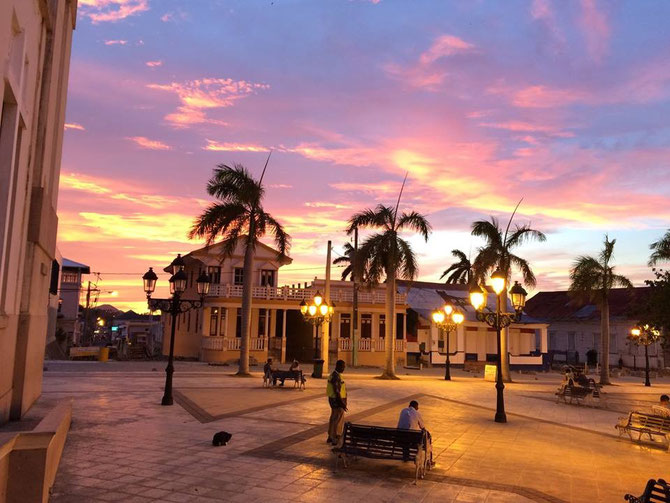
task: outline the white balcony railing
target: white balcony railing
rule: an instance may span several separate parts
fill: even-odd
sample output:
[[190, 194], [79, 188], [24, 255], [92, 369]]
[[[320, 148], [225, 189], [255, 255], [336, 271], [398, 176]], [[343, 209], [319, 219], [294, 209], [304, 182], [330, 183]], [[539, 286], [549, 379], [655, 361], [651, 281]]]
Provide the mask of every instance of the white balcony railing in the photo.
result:
[[352, 343], [350, 338], [340, 338], [339, 341], [339, 347], [340, 351], [351, 351], [352, 349]]
[[395, 344], [395, 351], [398, 352], [404, 352], [405, 350], [406, 344], [406, 340], [402, 339], [396, 339]]
[[[256, 299], [294, 301], [298, 303], [303, 300], [310, 300], [315, 294], [317, 289], [292, 288], [287, 286], [279, 287], [272, 287], [254, 286], [252, 289], [252, 297]], [[211, 284], [208, 297], [237, 298], [242, 298], [242, 285], [220, 284]], [[359, 291], [358, 296], [359, 303], [364, 304], [385, 304], [385, 294], [383, 290], [376, 290], [374, 291]], [[331, 292], [331, 300], [337, 304], [339, 302], [353, 302], [353, 292], [352, 288], [334, 288]], [[404, 304], [406, 301], [406, 294], [396, 294], [396, 304]]]
[[386, 351], [385, 350], [385, 338], [380, 338], [375, 340], [375, 351], [380, 352]]
[[223, 351], [225, 347], [225, 343], [226, 339], [222, 337], [202, 337], [201, 348], [205, 350]]
[[229, 350], [240, 350], [241, 344], [241, 338], [236, 337], [234, 338], [227, 338], [225, 339], [226, 343], [226, 349]]
[[[359, 351], [371, 351], [373, 347], [376, 352], [385, 352], [385, 339], [383, 338], [373, 340], [369, 338], [361, 338], [358, 342], [358, 347]], [[339, 351], [351, 351], [353, 347], [352, 342], [350, 338], [339, 338]], [[406, 348], [406, 341], [399, 339], [395, 341], [395, 351], [400, 352], [404, 352]]]
[[370, 351], [372, 346], [372, 339], [368, 338], [361, 338], [359, 341], [359, 351]]

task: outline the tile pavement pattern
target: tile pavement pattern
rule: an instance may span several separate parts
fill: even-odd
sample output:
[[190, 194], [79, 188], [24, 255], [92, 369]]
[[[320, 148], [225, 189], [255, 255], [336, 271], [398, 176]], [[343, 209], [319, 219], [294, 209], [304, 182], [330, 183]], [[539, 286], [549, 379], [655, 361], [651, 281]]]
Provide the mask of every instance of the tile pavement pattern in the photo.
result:
[[[422, 412], [433, 435], [436, 466], [426, 479], [414, 486], [412, 465], [364, 459], [356, 460], [350, 468], [334, 470], [334, 460], [324, 441], [329, 411], [323, 395], [324, 382], [310, 381], [308, 393], [287, 389], [261, 389], [261, 379], [241, 379], [230, 376], [228, 370], [198, 372], [198, 366], [184, 372], [178, 367], [175, 379], [177, 402], [173, 407], [161, 407], [163, 372], [58, 372], [46, 372], [41, 408], [63, 396], [75, 396], [74, 420], [51, 498], [52, 502], [148, 501], [203, 502], [363, 501], [367, 503], [400, 501], [425, 502], [622, 502], [625, 492], [640, 492], [649, 477], [670, 477], [670, 454], [652, 446], [642, 446], [618, 439], [613, 427], [619, 412], [564, 405], [549, 399], [559, 377], [545, 376], [538, 382], [524, 376], [506, 388], [508, 424], [502, 426], [492, 421], [495, 392], [491, 384], [460, 374], [449, 383], [436, 378], [409, 377], [397, 382], [382, 381], [361, 375], [350, 375], [347, 380], [351, 390], [349, 418], [361, 423], [394, 425], [399, 411], [413, 396], [419, 400]], [[622, 384], [612, 391], [620, 408], [628, 392], [636, 403], [654, 400], [638, 384]], [[211, 447], [211, 436], [222, 429], [234, 434], [227, 447]]]

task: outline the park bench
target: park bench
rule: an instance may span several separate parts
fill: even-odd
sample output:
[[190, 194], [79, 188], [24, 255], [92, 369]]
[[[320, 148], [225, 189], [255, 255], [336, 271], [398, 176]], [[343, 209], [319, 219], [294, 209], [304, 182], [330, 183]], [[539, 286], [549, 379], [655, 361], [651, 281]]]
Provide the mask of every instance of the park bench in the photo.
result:
[[661, 502], [670, 503], [670, 486], [662, 479], [655, 480], [651, 478], [648, 482], [642, 495], [637, 497], [627, 493], [623, 498], [631, 503], [644, 503]]
[[557, 404], [562, 399], [565, 404], [576, 402], [578, 405], [587, 399], [589, 399], [593, 405], [593, 400], [598, 399], [599, 402], [601, 397], [599, 386], [593, 379], [589, 379], [587, 385], [582, 385], [568, 384], [559, 388], [556, 393], [557, 399]]
[[423, 478], [432, 465], [432, 452], [429, 446], [428, 435], [425, 430], [411, 430], [374, 426], [354, 424], [347, 422], [344, 426], [343, 436], [338, 446], [332, 449], [336, 456], [336, 469], [339, 459], [343, 459], [344, 468], [348, 467], [347, 458], [367, 457], [365, 458], [405, 461], [415, 461], [415, 484], [418, 478]]
[[306, 380], [303, 374], [302, 370], [287, 371], [277, 370], [273, 371], [271, 375], [264, 375], [263, 382], [264, 387], [269, 387], [274, 385], [277, 381], [282, 379], [287, 380], [294, 380], [294, 388], [302, 389], [306, 389]]
[[[663, 438], [666, 449], [670, 449], [670, 417], [664, 417], [636, 411], [631, 411], [627, 417], [620, 418], [618, 424], [614, 427], [619, 430], [620, 437], [626, 432], [632, 441], [641, 441], [643, 435], [648, 435], [650, 441], [653, 441], [653, 437], [658, 436]], [[633, 439], [633, 431], [638, 433], [637, 439]]]
[[80, 358], [97, 359], [100, 353], [100, 347], [94, 346], [87, 347], [71, 347], [69, 350], [69, 358], [72, 359]]

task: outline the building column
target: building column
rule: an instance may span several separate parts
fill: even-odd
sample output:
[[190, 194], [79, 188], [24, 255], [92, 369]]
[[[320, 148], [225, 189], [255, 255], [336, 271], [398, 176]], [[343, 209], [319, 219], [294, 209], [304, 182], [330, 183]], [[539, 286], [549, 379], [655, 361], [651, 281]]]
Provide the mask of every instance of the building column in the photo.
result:
[[280, 359], [281, 363], [285, 363], [286, 357], [286, 337], [287, 309], [282, 310], [283, 321], [282, 325], [281, 346], [281, 357]]
[[548, 351], [548, 332], [546, 327], [542, 328], [540, 328], [541, 340], [541, 353], [547, 353]]

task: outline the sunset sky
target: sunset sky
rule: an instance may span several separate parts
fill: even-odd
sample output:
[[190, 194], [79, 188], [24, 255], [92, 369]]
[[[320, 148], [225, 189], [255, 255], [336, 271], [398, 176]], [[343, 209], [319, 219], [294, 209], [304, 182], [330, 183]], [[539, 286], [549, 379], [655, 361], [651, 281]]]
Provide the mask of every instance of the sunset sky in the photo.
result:
[[204, 187], [216, 163], [242, 163], [258, 176], [270, 149], [274, 150], [266, 178], [266, 209], [285, 225], [293, 239], [292, 264], [279, 272], [280, 285], [324, 276], [326, 240], [332, 239], [338, 253], [347, 239], [344, 230], [348, 216], [364, 207], [394, 203], [406, 171], [409, 175], [400, 209], [424, 212], [435, 229], [427, 245], [412, 237], [419, 259], [421, 280], [436, 281], [452, 260], [453, 247], [474, 254], [482, 242], [470, 236], [471, 222], [494, 215], [504, 220], [523, 196], [517, 219], [547, 233], [547, 243], [525, 245], [518, 253], [531, 261], [539, 280], [537, 290], [566, 289], [570, 265], [578, 254], [597, 254], [606, 232], [618, 240], [614, 253], [619, 270], [640, 286], [648, 276], [648, 246], [670, 226], [670, 2], [567, 1], [305, 0], [81, 0], [74, 38], [59, 200], [59, 249], [64, 256], [100, 272], [99, 288], [118, 292], [118, 298], [102, 294], [99, 302], [145, 311], [140, 275], [151, 265], [161, 269], [179, 252], [187, 253], [201, 245], [186, 238], [193, 219], [209, 202]]

